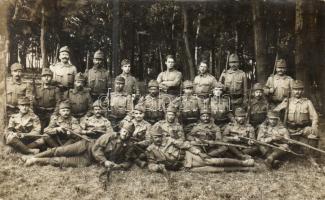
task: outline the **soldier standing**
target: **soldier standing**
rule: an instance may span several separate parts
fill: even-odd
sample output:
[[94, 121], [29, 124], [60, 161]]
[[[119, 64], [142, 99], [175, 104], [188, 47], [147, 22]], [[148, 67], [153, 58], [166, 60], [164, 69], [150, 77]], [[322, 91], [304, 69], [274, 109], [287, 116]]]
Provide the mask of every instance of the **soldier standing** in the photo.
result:
[[265, 86], [264, 93], [270, 97], [270, 103], [271, 101], [273, 108], [277, 105], [282, 102], [285, 97], [289, 97], [289, 93], [292, 86], [293, 79], [285, 74], [286, 70], [287, 70], [286, 61], [282, 59], [278, 60], [277, 60], [275, 65], [276, 69], [276, 74], [270, 76], [267, 81]]
[[209, 97], [209, 96], [212, 92], [212, 90], [215, 86], [217, 82], [216, 78], [209, 73], [208, 72], [208, 66], [206, 61], [201, 61], [198, 67], [199, 74], [194, 78], [194, 92], [196, 95], [201, 97], [205, 99]]
[[267, 121], [260, 126], [257, 133], [257, 140], [261, 141], [262, 142], [274, 145], [278, 147], [279, 147], [279, 149], [275, 149], [267, 146], [259, 145], [259, 149], [264, 157], [267, 159], [265, 159], [265, 163], [269, 168], [273, 168], [276, 167], [279, 162], [278, 158], [282, 156], [287, 153], [284, 151], [280, 150], [281, 148], [288, 149], [289, 147], [287, 143], [284, 139], [289, 138], [289, 133], [287, 129], [280, 123], [279, 112], [269, 111], [267, 114]]
[[123, 77], [125, 80], [124, 92], [129, 95], [133, 95], [135, 99], [136, 95], [138, 97], [140, 94], [140, 90], [138, 84], [138, 82], [135, 77], [131, 75], [130, 70], [131, 72], [131, 65], [129, 60], [127, 59], [123, 59], [121, 63], [121, 65], [122, 73], [116, 77]]
[[[302, 97], [303, 93], [304, 86], [302, 81], [297, 80], [292, 83], [292, 97], [284, 99], [283, 102], [274, 108], [274, 111], [278, 111], [286, 109], [285, 124], [290, 132], [290, 137], [294, 139], [310, 145], [316, 147], [318, 146], [319, 139], [318, 130], [318, 126], [319, 120], [318, 115], [314, 107], [312, 102], [307, 98]], [[315, 167], [319, 167], [314, 158], [313, 157], [313, 152], [309, 149], [304, 149], [304, 150], [308, 157], [310, 161]]]
[[159, 86], [157, 81], [155, 80], [151, 80], [148, 85], [149, 94], [143, 97], [141, 97], [138, 103], [139, 105], [143, 105], [145, 108], [145, 114], [144, 119], [150, 123], [153, 124], [163, 119], [164, 119], [164, 113], [169, 103], [169, 99], [166, 97], [160, 95]]
[[59, 56], [60, 62], [50, 66], [50, 68], [53, 73], [53, 81], [56, 82], [58, 87], [60, 88], [61, 92], [64, 92], [69, 89], [74, 87], [73, 86], [74, 82], [74, 78], [77, 73], [77, 68], [73, 65], [69, 63], [70, 57], [70, 52], [69, 47], [65, 46], [59, 49]]
[[229, 65], [230, 69], [225, 69], [227, 70], [223, 71], [219, 79], [220, 82], [225, 85], [225, 90], [227, 94], [230, 94], [232, 103], [233, 109], [242, 105], [242, 104], [246, 98], [247, 92], [247, 80], [245, 72], [239, 69], [239, 60], [238, 55], [232, 53], [229, 57]]
[[249, 99], [247, 103], [248, 111], [247, 109], [250, 124], [254, 126], [255, 128], [259, 125], [265, 121], [267, 113], [269, 109], [269, 104], [266, 98], [264, 97], [263, 92], [263, 87], [260, 83], [256, 83], [253, 87], [253, 98], [249, 101]]
[[30, 108], [30, 99], [26, 97], [21, 97], [18, 101], [19, 114], [14, 114], [10, 117], [9, 122], [5, 134], [5, 140], [6, 144], [10, 146], [15, 150], [21, 153], [26, 154], [34, 154], [39, 152], [39, 149], [36, 148], [45, 143], [44, 142], [40, 134], [41, 130], [41, 126], [39, 118], [34, 114]]
[[85, 75], [87, 78], [87, 85], [90, 89], [90, 93], [93, 101], [97, 100], [99, 96], [106, 95], [107, 93], [107, 88], [111, 87], [110, 84], [110, 79], [109, 72], [108, 70], [104, 68], [104, 53], [100, 50], [99, 50], [94, 53], [93, 63], [94, 65], [91, 69], [87, 70], [86, 69]]
[[111, 99], [108, 99], [109, 102], [111, 107], [111, 111], [108, 114], [108, 118], [112, 124], [113, 130], [117, 131], [119, 123], [128, 113], [132, 111], [133, 105], [132, 99], [131, 95], [126, 94], [123, 90], [125, 83], [125, 79], [122, 77], [117, 77], [115, 80], [115, 90], [111, 95]]
[[53, 74], [51, 70], [47, 68], [43, 68], [42, 73], [42, 83], [41, 85], [36, 87], [35, 89], [33, 103], [35, 114], [38, 115], [41, 120], [42, 130], [44, 130], [44, 128], [48, 126], [51, 116], [56, 108], [57, 102], [60, 102], [62, 97], [59, 88], [56, 87], [51, 84]]
[[182, 73], [175, 69], [175, 61], [173, 56], [172, 55], [168, 55], [167, 57], [166, 55], [166, 61], [165, 63], [167, 67], [167, 70], [163, 72], [160, 73], [157, 78], [159, 85], [164, 85], [166, 88], [167, 86], [167, 94], [169, 94], [174, 98], [179, 94], [181, 81], [182, 79]]
[[31, 86], [27, 84], [22, 82], [22, 65], [18, 63], [15, 63], [11, 65], [11, 73], [12, 77], [10, 78], [6, 84], [6, 97], [7, 115], [9, 118], [12, 114], [16, 114], [19, 110], [17, 106], [18, 104], [18, 99], [19, 99], [26, 96], [26, 97], [30, 98], [30, 102], [32, 98], [32, 91]]
[[70, 102], [71, 108], [71, 115], [78, 119], [79, 119], [86, 115], [88, 111], [92, 108], [92, 99], [90, 95], [89, 90], [84, 87], [85, 83], [85, 77], [80, 73], [79, 73], [75, 75], [74, 88], [69, 90], [65, 92], [63, 96], [63, 100], [67, 100]]

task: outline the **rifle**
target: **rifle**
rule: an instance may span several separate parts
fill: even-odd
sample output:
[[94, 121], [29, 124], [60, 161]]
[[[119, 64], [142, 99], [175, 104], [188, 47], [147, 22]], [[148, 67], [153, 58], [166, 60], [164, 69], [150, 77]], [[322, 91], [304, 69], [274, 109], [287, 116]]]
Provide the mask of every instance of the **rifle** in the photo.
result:
[[67, 131], [68, 134], [68, 132], [79, 137], [80, 138], [85, 140], [89, 142], [92, 142], [92, 140], [91, 140], [85, 136], [81, 135], [78, 133], [72, 131], [71, 129], [63, 128], [63, 129]]
[[84, 71], [88, 72], [89, 68], [89, 51], [87, 51], [86, 60], [86, 70]]
[[102, 183], [103, 187], [103, 188], [106, 192], [107, 188], [107, 186], [108, 186], [112, 170], [112, 168], [110, 167], [104, 167], [104, 169], [102, 169], [99, 175], [99, 182]]
[[214, 146], [218, 145], [223, 146], [235, 147], [248, 149], [249, 147], [242, 145], [234, 144], [225, 142], [217, 141], [213, 141], [199, 140], [199, 142], [197, 143], [192, 144], [195, 146]]
[[257, 140], [254, 139], [241, 136], [239, 136], [239, 138], [252, 141], [257, 144], [269, 147], [273, 149], [275, 149], [287, 152], [297, 156], [303, 156], [303, 154], [299, 154], [289, 149], [290, 148], [286, 149], [282, 148], [278, 146], [267, 143]]
[[307, 148], [312, 149], [321, 153], [325, 154], [325, 151], [312, 146], [299, 141], [288, 138], [284, 138], [283, 136], [283, 140], [284, 139], [291, 143], [302, 146]]
[[247, 107], [246, 122], [248, 125], [250, 122], [251, 108], [251, 103], [252, 89], [253, 89], [252, 86], [253, 81], [251, 81], [251, 86], [249, 94], [248, 102]]
[[284, 120], [283, 122], [285, 127], [287, 128], [287, 122], [289, 109], [289, 105], [291, 93], [289, 90], [289, 96], [287, 100], [287, 103], [285, 111]]
[[110, 110], [111, 112], [111, 88], [108, 88], [108, 93], [107, 94], [108, 100], [107, 98], [108, 102], [107, 111], [106, 115], [108, 115], [106, 117], [110, 116], [109, 115]]

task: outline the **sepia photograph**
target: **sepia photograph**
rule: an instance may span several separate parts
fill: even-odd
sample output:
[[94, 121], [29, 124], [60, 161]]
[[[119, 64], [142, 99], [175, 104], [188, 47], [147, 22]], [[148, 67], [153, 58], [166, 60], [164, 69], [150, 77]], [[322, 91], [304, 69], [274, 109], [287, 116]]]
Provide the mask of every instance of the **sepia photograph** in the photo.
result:
[[325, 200], [325, 0], [0, 0], [0, 122], [0, 200], [151, 200]]

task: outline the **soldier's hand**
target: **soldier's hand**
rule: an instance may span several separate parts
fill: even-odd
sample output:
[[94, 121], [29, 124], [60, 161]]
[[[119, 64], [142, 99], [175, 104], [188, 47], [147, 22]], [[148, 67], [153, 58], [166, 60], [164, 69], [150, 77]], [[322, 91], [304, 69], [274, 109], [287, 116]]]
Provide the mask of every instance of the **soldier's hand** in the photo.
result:
[[274, 88], [270, 88], [269, 91], [269, 93], [273, 94], [275, 92]]
[[232, 140], [235, 141], [240, 141], [240, 138], [236, 135], [234, 136], [233, 136]]
[[113, 162], [109, 161], [105, 161], [104, 166], [108, 168], [112, 168], [116, 166], [117, 165]]
[[265, 138], [264, 141], [265, 143], [269, 143], [272, 142], [272, 138]]
[[66, 130], [62, 127], [57, 127], [56, 130], [56, 132], [60, 133], [64, 133], [65, 131]]
[[254, 143], [254, 141], [250, 140], [248, 140], [248, 145], [253, 145]]

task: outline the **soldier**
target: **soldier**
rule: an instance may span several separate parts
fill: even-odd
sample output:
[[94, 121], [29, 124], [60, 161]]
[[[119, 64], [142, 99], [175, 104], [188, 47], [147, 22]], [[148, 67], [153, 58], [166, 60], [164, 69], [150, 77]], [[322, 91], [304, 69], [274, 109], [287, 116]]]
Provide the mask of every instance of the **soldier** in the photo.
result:
[[138, 82], [135, 77], [130, 74], [131, 68], [130, 61], [127, 59], [123, 59], [121, 63], [121, 65], [122, 73], [116, 77], [123, 77], [125, 80], [124, 92], [129, 95], [133, 95], [135, 99], [136, 95], [138, 98], [140, 94], [140, 88], [139, 90]]
[[223, 94], [224, 89], [224, 85], [219, 82], [215, 85], [215, 86], [213, 90], [213, 96], [210, 100], [210, 102], [205, 102], [201, 103], [206, 108], [206, 104], [211, 108], [212, 116], [213, 119], [215, 124], [217, 125], [223, 130], [225, 125], [232, 121], [234, 121], [232, 112], [231, 111], [231, 106], [230, 97], [226, 95]]
[[130, 155], [129, 146], [129, 140], [130, 136], [134, 130], [134, 125], [129, 123], [124, 123], [121, 129], [118, 134], [114, 132], [108, 134], [104, 134], [94, 142], [87, 142], [86, 140], [82, 140], [73, 144], [68, 145], [60, 147], [50, 149], [44, 152], [38, 154], [26, 160], [26, 164], [27, 166], [35, 164], [44, 165], [50, 165], [64, 167], [85, 167], [91, 165], [93, 161], [99, 163], [103, 166], [112, 169], [125, 169], [130, 168], [131, 164], [129, 160]]
[[256, 148], [258, 147], [253, 146], [253, 142], [249, 140], [249, 138], [256, 139], [254, 129], [250, 124], [246, 123], [246, 113], [244, 109], [240, 107], [237, 107], [235, 111], [235, 122], [230, 122], [225, 128], [223, 135], [225, 139], [225, 141], [228, 141], [234, 143], [247, 145], [247, 139], [248, 141], [248, 148], [244, 149], [233, 147], [229, 147], [230, 151], [236, 156], [241, 159], [250, 159], [252, 155], [256, 153], [258, 149]]
[[94, 53], [94, 56], [93, 60], [94, 66], [90, 69], [85, 71], [85, 75], [87, 78], [87, 85], [90, 89], [90, 93], [93, 101], [97, 100], [99, 96], [106, 95], [107, 93], [107, 88], [111, 87], [110, 84], [110, 79], [109, 72], [108, 70], [104, 68], [104, 53], [100, 50], [99, 50]]
[[278, 147], [279, 147], [279, 149], [275, 149], [267, 146], [259, 145], [259, 149], [264, 157], [267, 159], [265, 159], [265, 163], [269, 168], [273, 168], [276, 167], [279, 162], [278, 158], [279, 158], [287, 153], [286, 152], [282, 150], [280, 150], [281, 148], [286, 149], [290, 148], [289, 147], [287, 143], [288, 142], [283, 139], [286, 138], [290, 138], [288, 130], [280, 123], [279, 113], [277, 112], [272, 111], [268, 111], [267, 115], [267, 119], [266, 123], [261, 124], [261, 125], [258, 130], [257, 136], [257, 140], [266, 143], [274, 145]]
[[91, 139], [98, 139], [101, 135], [106, 134], [112, 133], [113, 129], [109, 120], [103, 116], [103, 109], [100, 100], [98, 100], [93, 103], [92, 108], [93, 115], [89, 117], [85, 117], [80, 120], [80, 125], [83, 130], [82, 129], [82, 134], [86, 135]]
[[194, 93], [198, 95], [202, 96], [207, 99], [212, 92], [212, 90], [215, 86], [217, 82], [216, 78], [209, 73], [208, 72], [208, 66], [206, 62], [207, 61], [201, 61], [198, 67], [199, 74], [194, 78]]
[[184, 95], [182, 95], [173, 100], [172, 105], [175, 105], [178, 109], [180, 113], [179, 120], [180, 123], [185, 127], [184, 129], [187, 134], [193, 126], [194, 123], [196, 123], [199, 117], [199, 103], [197, 97], [192, 94], [193, 92], [193, 86], [192, 81], [187, 80], [183, 82], [183, 87]]
[[247, 87], [247, 80], [245, 72], [239, 69], [239, 60], [238, 55], [232, 53], [229, 57], [229, 65], [230, 69], [223, 71], [219, 79], [220, 82], [225, 85], [225, 92], [231, 95], [231, 100], [233, 108], [234, 109], [237, 107], [241, 106], [245, 99], [246, 99]]
[[50, 118], [49, 126], [44, 129], [44, 133], [48, 136], [45, 140], [48, 146], [51, 147], [55, 147], [70, 144], [75, 142], [80, 139], [73, 133], [81, 134], [81, 128], [78, 122], [78, 120], [71, 115], [71, 107], [69, 102], [67, 101], [62, 101], [59, 105], [59, 114], [57, 115], [52, 115], [51, 120]]
[[56, 82], [58, 86], [61, 90], [61, 92], [64, 92], [70, 88], [73, 88], [74, 80], [74, 78], [77, 73], [77, 68], [73, 65], [69, 63], [70, 55], [69, 56], [70, 52], [69, 47], [65, 46], [59, 49], [59, 56], [60, 62], [50, 66], [50, 68], [53, 73], [53, 81]]
[[185, 137], [183, 129], [181, 125], [177, 122], [176, 117], [177, 109], [172, 105], [171, 105], [167, 108], [166, 112], [165, 119], [160, 121], [153, 125], [153, 130], [157, 130], [157, 127], [160, 127], [165, 138], [166, 137], [170, 137], [176, 139], [185, 140]]
[[180, 72], [174, 68], [175, 64], [175, 61], [172, 55], [168, 55], [167, 57], [166, 55], [166, 61], [165, 63], [167, 67], [167, 70], [163, 72], [160, 73], [157, 78], [159, 85], [163, 85], [167, 86], [167, 93], [171, 95], [172, 95], [173, 98], [177, 96], [179, 92], [182, 76], [181, 72]]
[[22, 82], [22, 65], [18, 63], [15, 63], [11, 65], [11, 73], [12, 77], [10, 78], [6, 84], [6, 97], [7, 115], [9, 118], [12, 114], [16, 114], [19, 110], [17, 106], [18, 104], [18, 99], [19, 99], [26, 96], [26, 97], [30, 98], [30, 102], [32, 98], [32, 93], [31, 86], [27, 84]]
[[159, 86], [157, 81], [155, 80], [151, 80], [148, 85], [149, 93], [149, 94], [143, 97], [141, 97], [138, 103], [139, 105], [143, 105], [145, 108], [145, 114], [144, 119], [153, 125], [155, 123], [163, 119], [164, 119], [164, 113], [166, 109], [166, 107], [169, 103], [169, 99], [166, 97], [160, 95]]
[[53, 74], [51, 70], [47, 68], [43, 68], [42, 73], [42, 85], [38, 86], [35, 88], [33, 105], [35, 113], [41, 120], [42, 130], [43, 132], [44, 128], [48, 126], [51, 116], [56, 108], [57, 102], [60, 102], [62, 97], [61, 96], [59, 88], [56, 87], [51, 84]]
[[[285, 124], [289, 131], [290, 137], [294, 139], [310, 145], [316, 147], [318, 146], [319, 139], [318, 130], [318, 121], [319, 123], [318, 115], [314, 107], [312, 102], [307, 98], [302, 97], [303, 93], [304, 86], [302, 81], [297, 80], [292, 83], [292, 97], [284, 99], [283, 102], [274, 108], [274, 111], [278, 111], [286, 109]], [[304, 149], [305, 153], [307, 154], [310, 161], [315, 167], [319, 167], [313, 157], [313, 152], [310, 151], [310, 149]]]
[[26, 97], [21, 97], [18, 102], [19, 113], [15, 114], [10, 117], [8, 126], [4, 136], [6, 144], [13, 148], [15, 150], [21, 153], [26, 154], [34, 154], [39, 152], [39, 149], [36, 148], [45, 143], [40, 134], [41, 130], [41, 126], [39, 118], [36, 116], [30, 108], [30, 99]]
[[247, 110], [250, 124], [254, 126], [255, 128], [263, 122], [265, 121], [267, 113], [269, 109], [269, 104], [266, 98], [264, 97], [263, 92], [263, 87], [260, 83], [256, 83], [253, 87], [253, 99], [252, 97], [249, 103], [249, 99], [247, 103], [246, 104], [248, 109]]
[[289, 93], [292, 86], [293, 79], [285, 74], [286, 70], [287, 70], [286, 61], [282, 59], [278, 60], [277, 60], [275, 65], [276, 69], [276, 74], [270, 76], [267, 81], [264, 89], [264, 93], [269, 96], [273, 107], [274, 107], [283, 101], [284, 98], [289, 96]]
[[85, 77], [80, 73], [79, 73], [75, 75], [74, 88], [69, 90], [65, 92], [63, 96], [63, 100], [67, 100], [70, 102], [71, 108], [71, 115], [78, 119], [79, 119], [86, 115], [88, 111], [92, 108], [92, 99], [89, 92], [88, 88], [84, 88], [85, 82]]
[[125, 79], [122, 77], [117, 77], [115, 80], [115, 90], [111, 95], [111, 99], [108, 99], [109, 103], [110, 103], [111, 109], [110, 113], [108, 113], [108, 118], [112, 124], [113, 130], [117, 131], [119, 123], [130, 111], [132, 111], [133, 106], [132, 97], [124, 92], [123, 93], [123, 89], [125, 84]]

